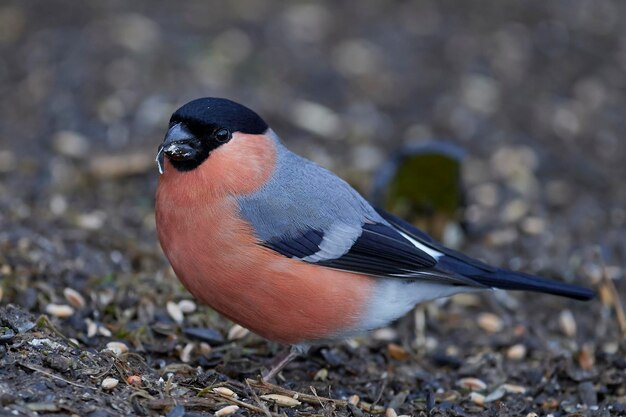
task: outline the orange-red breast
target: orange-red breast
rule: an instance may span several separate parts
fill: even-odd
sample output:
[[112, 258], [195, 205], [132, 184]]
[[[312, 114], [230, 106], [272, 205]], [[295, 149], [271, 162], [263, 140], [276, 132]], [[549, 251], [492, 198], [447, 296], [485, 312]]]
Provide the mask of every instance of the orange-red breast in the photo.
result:
[[443, 246], [413, 226], [386, 212], [374, 208], [347, 183], [329, 171], [289, 151], [260, 116], [251, 110], [230, 100], [219, 98], [201, 98], [185, 104], [172, 115], [167, 133], [157, 155], [160, 175], [156, 198], [156, 221], [160, 243], [177, 276], [193, 295], [230, 319], [264, 337], [302, 349], [312, 342], [336, 338], [384, 326], [408, 312], [418, 303], [462, 292], [493, 288], [542, 292], [585, 300], [595, 295], [591, 290], [487, 265]]

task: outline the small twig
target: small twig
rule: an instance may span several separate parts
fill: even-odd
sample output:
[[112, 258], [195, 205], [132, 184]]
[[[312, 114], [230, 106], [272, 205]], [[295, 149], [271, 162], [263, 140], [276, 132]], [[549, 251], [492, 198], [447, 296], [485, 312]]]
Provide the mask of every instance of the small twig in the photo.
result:
[[619, 327], [623, 338], [626, 339], [626, 313], [618, 292], [612, 279], [609, 277], [604, 259], [600, 251], [598, 249], [597, 254], [602, 272], [602, 283], [610, 293], [612, 298], [611, 303], [615, 311]]
[[381, 382], [380, 388], [378, 394], [376, 398], [372, 404], [372, 407], [376, 406], [380, 401], [381, 399], [387, 384], [387, 373], [385, 372]]
[[80, 346], [75, 342], [58, 330], [50, 320], [48, 316], [44, 315], [40, 315], [36, 322], [38, 328], [46, 327], [46, 328], [69, 344], [71, 346], [75, 348], [80, 348]]
[[62, 377], [47, 371], [34, 365], [30, 365], [22, 362], [16, 362], [21, 366], [33, 371], [41, 373], [45, 375], [62, 381], [66, 383], [80, 388], [96, 390], [96, 388], [85, 385], [79, 384], [68, 380]]
[[[233, 398], [229, 398], [217, 395], [211, 395], [207, 397], [172, 398], [156, 399], [147, 401], [147, 406], [152, 409], [157, 410], [161, 410], [178, 404], [191, 408], [201, 408], [213, 410], [219, 409], [219, 402], [227, 402], [248, 409], [257, 413], [265, 414], [266, 411], [261, 408]], [[270, 412], [268, 411], [270, 417], [281, 417], [279, 414]]]
[[246, 379], [246, 381], [249, 385], [262, 391], [263, 392], [268, 392], [275, 393], [291, 397], [297, 396], [297, 400], [315, 405], [317, 405], [321, 402], [331, 402], [344, 407], [347, 407], [347, 401], [328, 398], [315, 395], [306, 394], [286, 389], [269, 383], [250, 379]]
[[271, 417], [271, 413], [270, 412], [265, 405], [260, 399], [257, 394], [252, 388], [249, 383], [247, 379], [245, 382], [247, 387], [249, 391], [252, 395], [255, 401], [258, 405], [258, 406], [264, 410], [267, 417]]

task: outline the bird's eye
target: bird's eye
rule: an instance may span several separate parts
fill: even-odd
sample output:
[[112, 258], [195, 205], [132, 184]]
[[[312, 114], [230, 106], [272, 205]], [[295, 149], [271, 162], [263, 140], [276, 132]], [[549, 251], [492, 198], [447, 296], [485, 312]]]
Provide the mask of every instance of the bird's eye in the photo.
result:
[[219, 142], [224, 142], [228, 141], [231, 137], [231, 132], [227, 129], [224, 128], [217, 130], [214, 135], [215, 139]]

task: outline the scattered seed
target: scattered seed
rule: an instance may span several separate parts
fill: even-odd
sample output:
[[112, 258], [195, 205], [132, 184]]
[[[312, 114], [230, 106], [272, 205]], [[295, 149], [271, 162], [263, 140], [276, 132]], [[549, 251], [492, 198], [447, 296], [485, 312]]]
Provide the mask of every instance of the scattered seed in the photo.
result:
[[588, 344], [584, 344], [581, 348], [577, 355], [578, 364], [582, 369], [589, 370], [593, 368], [595, 364], [595, 357], [592, 346]]
[[565, 336], [570, 337], [574, 337], [577, 332], [577, 327], [575, 319], [571, 311], [569, 310], [563, 310], [559, 316], [559, 325], [561, 330]]
[[504, 384], [500, 386], [500, 387], [508, 393], [515, 394], [525, 394], [527, 390], [524, 386], [512, 384]]
[[130, 385], [136, 385], [134, 386], [140, 385], [142, 381], [140, 376], [138, 375], [131, 375], [127, 377], [127, 383]]
[[230, 329], [226, 338], [230, 341], [238, 340], [244, 338], [249, 332], [249, 330], [237, 324], [234, 324]]
[[235, 392], [230, 389], [226, 387], [219, 387], [212, 389], [215, 393], [228, 398], [238, 398], [238, 396]]
[[180, 356], [181, 361], [184, 363], [189, 363], [191, 359], [191, 354], [194, 348], [195, 347], [193, 343], [187, 343], [181, 351]]
[[98, 330], [98, 326], [94, 321], [89, 318], [85, 318], [85, 321], [87, 329], [87, 337], [90, 338], [95, 336]]
[[484, 406], [485, 402], [485, 396], [481, 394], [475, 392], [471, 392], [469, 396], [469, 399], [474, 403], [477, 405], [482, 406]]
[[119, 382], [116, 378], [112, 378], [108, 377], [110, 378], [106, 378], [102, 381], [101, 386], [105, 389], [111, 389], [115, 388], [118, 384]]
[[519, 360], [523, 359], [526, 355], [527, 351], [526, 346], [523, 344], [516, 344], [508, 348], [506, 354], [507, 358], [513, 360]]
[[102, 325], [98, 325], [98, 333], [101, 333], [99, 334], [106, 337], [110, 337], [112, 336], [112, 332], [106, 327]]
[[214, 413], [215, 417], [220, 417], [229, 416], [233, 414], [239, 410], [239, 407], [236, 405], [230, 405], [222, 408], [218, 410]]
[[401, 346], [394, 343], [391, 343], [387, 345], [387, 350], [390, 357], [396, 360], [401, 361], [405, 361], [409, 359], [410, 358], [410, 354]]
[[259, 397], [269, 402], [272, 402], [280, 406], [293, 407], [301, 404], [301, 402], [293, 398], [286, 396], [278, 394], [269, 394], [265, 395], [262, 395]]
[[398, 417], [397, 412], [392, 408], [387, 408], [385, 411], [385, 417]]
[[199, 346], [201, 354], [204, 356], [208, 356], [211, 353], [212, 349], [210, 345], [208, 343], [204, 342], [200, 342]]
[[318, 370], [314, 377], [314, 381], [326, 381], [328, 377], [329, 371], [328, 373], [328, 369], [324, 368], [320, 368], [322, 369]]
[[499, 387], [494, 391], [489, 394], [485, 397], [484, 398], [484, 403], [488, 403], [499, 400], [505, 396], [506, 392], [506, 391], [502, 386], [500, 387]]
[[166, 309], [171, 318], [178, 324], [181, 324], [184, 320], [184, 316], [178, 304], [171, 301], [168, 301], [166, 305]]
[[72, 307], [68, 305], [54, 304], [49, 304], [46, 308], [46, 312], [51, 315], [60, 318], [65, 318], [69, 317], [73, 315], [75, 311]]
[[474, 391], [481, 391], [487, 389], [487, 384], [480, 379], [471, 377], [463, 378], [457, 381], [456, 385], [462, 388], [468, 389]]
[[531, 412], [527, 414], [526, 417], [539, 417], [537, 413]]
[[108, 350], [112, 352], [117, 356], [128, 352], [129, 350], [127, 345], [121, 342], [112, 341], [112, 342], [107, 343], [106, 348], [106, 350]]
[[477, 320], [480, 328], [489, 333], [495, 333], [501, 331], [503, 327], [503, 322], [501, 318], [496, 315], [492, 313], [480, 313]]
[[65, 297], [69, 304], [75, 308], [80, 309], [85, 307], [86, 303], [84, 297], [77, 291], [72, 288], [66, 287], [63, 291]]
[[353, 405], [355, 406], [359, 403], [360, 399], [361, 398], [357, 395], [353, 395], [349, 397], [348, 402]]
[[187, 314], [195, 312], [197, 308], [196, 303], [191, 300], [186, 300], [186, 299], [178, 302], [178, 306], [181, 311], [185, 314]]

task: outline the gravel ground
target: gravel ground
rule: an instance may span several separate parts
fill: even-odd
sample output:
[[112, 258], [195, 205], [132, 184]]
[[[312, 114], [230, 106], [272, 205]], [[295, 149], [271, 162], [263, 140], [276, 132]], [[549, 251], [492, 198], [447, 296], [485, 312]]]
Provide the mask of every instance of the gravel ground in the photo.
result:
[[[626, 414], [626, 347], [617, 304], [626, 290], [623, 267], [626, 256], [626, 117], [626, 5], [619, 1], [346, 2], [208, 1], [164, 2], [9, 0], [0, 4], [0, 415], [34, 416], [209, 415], [226, 406], [238, 405], [237, 415], [364, 415], [375, 413], [444, 416], [502, 415], [605, 416]], [[280, 348], [235, 326], [193, 300], [175, 279], [156, 242], [153, 200], [157, 174], [153, 159], [171, 111], [191, 98], [209, 95], [231, 97], [259, 111], [291, 148], [340, 173], [367, 195], [376, 169], [402, 144], [435, 138], [448, 140], [465, 149], [464, 180], [468, 201], [464, 216], [469, 228], [462, 250], [494, 264], [595, 287], [601, 297], [585, 304], [541, 295], [493, 293], [458, 297], [426, 306], [392, 327], [353, 340], [320, 347], [288, 367], [274, 386], [259, 384], [255, 379]], [[270, 393], [293, 398], [296, 393], [299, 404], [288, 405], [284, 397], [261, 397]]]

